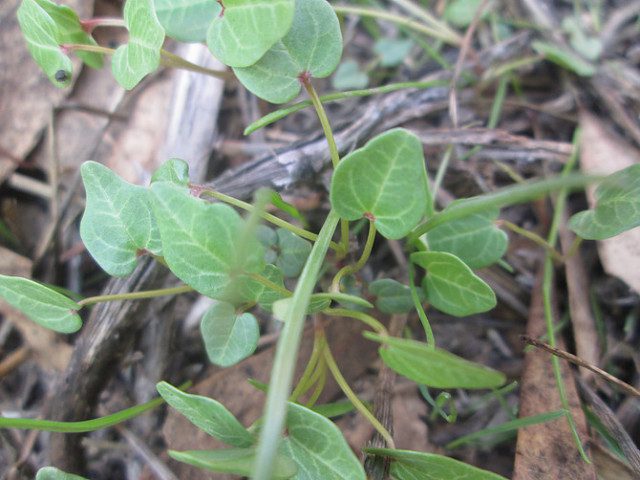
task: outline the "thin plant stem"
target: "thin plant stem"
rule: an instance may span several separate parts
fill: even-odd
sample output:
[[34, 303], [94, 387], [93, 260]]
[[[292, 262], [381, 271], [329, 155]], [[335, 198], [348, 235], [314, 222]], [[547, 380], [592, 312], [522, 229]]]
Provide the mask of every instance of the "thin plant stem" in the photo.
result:
[[317, 382], [314, 390], [306, 404], [307, 407], [313, 407], [322, 393], [326, 385], [327, 375], [326, 362], [323, 357], [320, 364], [320, 377]]
[[182, 285], [184, 286], [136, 292], [108, 295], [103, 295], [85, 298], [77, 303], [82, 307], [99, 303], [116, 301], [137, 300], [153, 298], [162, 296], [175, 295], [194, 291], [194, 288], [187, 285]]
[[387, 337], [390, 335], [384, 325], [372, 316], [363, 312], [341, 308], [331, 308], [323, 311], [323, 313], [329, 316], [352, 318], [358, 320], [368, 326], [382, 337]]
[[415, 268], [413, 264], [409, 262], [408, 266], [409, 284], [412, 299], [425, 333], [427, 345], [432, 348], [436, 347], [435, 339], [432, 328], [420, 300], [415, 283]]
[[124, 19], [120, 18], [102, 17], [96, 17], [94, 18], [80, 20], [80, 23], [84, 31], [90, 34], [95, 28], [100, 27], [109, 27], [126, 28], [126, 24]]
[[[542, 292], [545, 318], [549, 344], [552, 348], [556, 347], [552, 301], [552, 293], [554, 269], [552, 255], [547, 251], [544, 259]], [[572, 413], [562, 376], [559, 358], [553, 355], [551, 359], [554, 375], [561, 403], [565, 412], [568, 424], [576, 445], [581, 456], [587, 463], [591, 462], [584, 448], [578, 432], [576, 423]], [[562, 219], [568, 193], [567, 189], [563, 188], [558, 193], [555, 205], [555, 209], [547, 240], [550, 245], [556, 245], [560, 223]], [[572, 154], [562, 171], [561, 178], [568, 175], [577, 163], [580, 131], [576, 130], [573, 143], [574, 149]]]
[[[447, 86], [449, 81], [439, 79], [433, 80], [410, 82], [403, 82], [393, 83], [378, 87], [325, 94], [319, 97], [322, 103], [337, 101], [348, 98], [355, 98], [394, 92], [399, 90], [412, 89], [422, 89]], [[313, 105], [312, 100], [304, 100], [267, 114], [246, 127], [243, 134], [248, 135], [285, 117]]]
[[[161, 59], [161, 64], [166, 67], [182, 69], [211, 76], [217, 78], [229, 79], [232, 76], [227, 72], [214, 70], [206, 68], [188, 61], [166, 50], [160, 49]], [[117, 50], [97, 45], [81, 44], [63, 44], [61, 47], [70, 51], [83, 51], [99, 53], [109, 55], [113, 55]]]
[[276, 456], [279, 447], [287, 410], [287, 401], [289, 396], [307, 308], [333, 234], [339, 222], [339, 216], [335, 211], [331, 210], [328, 215], [308, 258], [298, 282], [284, 319], [284, 326], [277, 345], [271, 376], [264, 413], [264, 423], [260, 433], [254, 470], [254, 480], [271, 480]]
[[[330, 155], [334, 169], [337, 167], [340, 160], [339, 151], [336, 144], [332, 129], [322, 102], [319, 97], [308, 76], [301, 75], [300, 81], [306, 90], [315, 109], [320, 122], [329, 147]], [[341, 236], [339, 256], [344, 256], [348, 252], [349, 244], [349, 222], [341, 218], [340, 223]]]
[[383, 437], [389, 448], [395, 449], [395, 444], [391, 435], [386, 429], [371, 412], [357, 396], [350, 387], [348, 383], [342, 375], [328, 346], [324, 350], [324, 357], [328, 367], [337, 384], [338, 384], [343, 392], [355, 407], [371, 424], [380, 434]]
[[245, 275], [266, 287], [271, 290], [286, 297], [290, 297], [294, 294], [290, 290], [273, 282], [267, 278], [260, 274], [247, 272]]
[[310, 386], [310, 379], [318, 364], [318, 361], [322, 353], [322, 348], [324, 348], [324, 335], [315, 333], [312, 352], [304, 372], [300, 378], [297, 385], [290, 396], [290, 401], [297, 401], [301, 395], [302, 395], [307, 391]]
[[526, 238], [542, 248], [552, 256], [555, 261], [561, 262], [565, 261], [563, 255], [559, 252], [543, 238], [537, 234], [521, 227], [507, 220], [501, 219], [496, 222], [496, 223], [507, 228], [513, 232]]
[[[261, 212], [260, 216], [265, 220], [272, 224], [285, 229], [303, 238], [313, 242], [317, 241], [318, 235], [294, 225], [276, 216], [266, 212]], [[255, 208], [254, 205], [216, 191], [209, 189], [203, 189], [201, 193], [231, 205], [249, 212], [253, 212]], [[340, 250], [339, 245], [331, 241], [330, 248], [336, 251]]]
[[432, 200], [431, 213], [435, 212], [433, 205], [435, 201], [437, 193], [439, 189], [445, 174], [448, 168], [453, 151], [453, 145], [449, 145], [445, 151], [441, 162], [436, 173], [433, 185], [431, 194]]
[[331, 291], [340, 292], [340, 284], [343, 277], [354, 274], [363, 268], [366, 264], [370, 256], [374, 244], [376, 233], [376, 228], [373, 221], [369, 220], [369, 228], [367, 238], [361, 255], [355, 264], [345, 266], [337, 272], [332, 282]]
[[440, 31], [444, 34], [449, 36], [452, 38], [459, 38], [457, 33], [447, 26], [448, 25], [439, 20], [427, 10], [421, 7], [410, 0], [391, 0], [391, 1], [416, 17], [421, 19], [433, 28]]
[[376, 18], [389, 21], [443, 41], [451, 45], [458, 46], [462, 43], [460, 36], [454, 33], [453, 35], [438, 29], [429, 27], [424, 25], [420, 22], [407, 18], [403, 16], [372, 8], [348, 6], [346, 5], [334, 5], [334, 11], [339, 14], [353, 14], [366, 17]]
[[[11, 428], [66, 433], [79, 433], [95, 431], [113, 426], [146, 412], [160, 405], [165, 401], [161, 398], [156, 398], [146, 403], [125, 409], [115, 413], [98, 418], [89, 420], [68, 422], [26, 418], [12, 418], [0, 417], [0, 428]], [[191, 382], [187, 382], [180, 386], [180, 390], [186, 390], [191, 384]]]

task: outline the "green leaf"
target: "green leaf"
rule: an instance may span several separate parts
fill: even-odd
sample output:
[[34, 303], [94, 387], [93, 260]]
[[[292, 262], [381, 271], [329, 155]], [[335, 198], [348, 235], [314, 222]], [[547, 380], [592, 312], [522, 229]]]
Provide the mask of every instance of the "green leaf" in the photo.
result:
[[640, 165], [633, 165], [614, 173], [605, 178], [595, 191], [596, 207], [592, 210], [583, 211], [571, 217], [569, 224], [570, 228], [578, 235], [585, 239], [601, 240], [612, 237], [625, 231], [640, 226]]
[[366, 448], [365, 453], [391, 458], [391, 464], [390, 475], [397, 480], [507, 480], [503, 476], [484, 470], [448, 457], [431, 453], [395, 449], [373, 448]]
[[81, 173], [86, 192], [86, 208], [80, 224], [80, 235], [87, 249], [102, 269], [113, 276], [126, 276], [134, 270], [141, 252], [148, 251], [159, 256], [161, 252], [160, 238], [155, 218], [152, 212], [149, 191], [145, 188], [127, 183], [108, 168], [96, 162], [91, 161], [82, 164]]
[[427, 233], [427, 240], [430, 250], [448, 252], [458, 257], [472, 269], [478, 269], [491, 265], [500, 259], [506, 251], [508, 244], [508, 235], [497, 227], [494, 222], [498, 217], [499, 213], [498, 209], [488, 211], [445, 223]]
[[413, 45], [413, 41], [406, 39], [402, 39], [380, 38], [374, 45], [374, 50], [376, 54], [380, 56], [380, 65], [383, 67], [395, 67], [401, 64], [409, 54], [410, 50]]
[[403, 313], [410, 312], [414, 307], [410, 288], [392, 279], [380, 279], [373, 282], [369, 285], [369, 292], [377, 297], [375, 304], [381, 312], [390, 314], [397, 313]]
[[294, 0], [224, 0], [222, 10], [213, 21], [207, 33], [207, 43], [212, 53], [223, 63], [232, 67], [248, 67], [256, 63], [272, 46], [286, 35], [292, 25], [295, 9]]
[[446, 21], [459, 28], [465, 28], [469, 26], [473, 20], [477, 11], [483, 0], [452, 0], [447, 3], [443, 16]]
[[72, 333], [77, 331], [82, 327], [82, 322], [77, 312], [81, 307], [77, 303], [53, 290], [31, 280], [24, 278], [0, 275], [0, 297], [15, 308], [19, 310], [32, 320], [44, 327], [62, 333]]
[[271, 203], [276, 207], [284, 212], [288, 214], [292, 217], [300, 221], [304, 224], [305, 222], [305, 218], [298, 210], [295, 206], [285, 201], [277, 191], [273, 191], [271, 195]]
[[381, 337], [370, 332], [364, 332], [365, 337], [375, 341], [383, 343], [386, 347], [380, 347], [379, 352], [385, 364], [398, 373], [418, 383], [431, 387], [443, 389], [455, 388], [474, 389], [487, 389], [500, 387], [506, 380], [505, 376], [500, 372], [457, 356], [445, 350], [430, 347], [426, 344], [412, 340], [392, 337]]
[[417, 225], [425, 213], [427, 202], [427, 181], [422, 144], [416, 136], [404, 129], [392, 129], [369, 141], [365, 146], [344, 157], [340, 162], [333, 175], [330, 197], [332, 205], [341, 217], [348, 220], [356, 220], [364, 217], [373, 219], [380, 234], [387, 238], [396, 239], [404, 237]]
[[[256, 455], [256, 450], [253, 446], [252, 448], [241, 448], [217, 450], [185, 451], [181, 452], [169, 450], [168, 453], [174, 459], [187, 464], [215, 472], [228, 473], [244, 476], [252, 476]], [[274, 464], [272, 478], [277, 479], [285, 479], [292, 478], [298, 470], [295, 463], [290, 459], [282, 455], [277, 455]]]
[[164, 30], [159, 22], [154, 9], [153, 0], [127, 0], [124, 9], [124, 18], [129, 34], [129, 43], [118, 48], [112, 58], [112, 69], [114, 77], [121, 86], [128, 90], [133, 88], [147, 75], [155, 71], [160, 63], [160, 52], [164, 39]]
[[207, 311], [202, 319], [200, 328], [209, 360], [213, 363], [222, 367], [227, 367], [235, 364], [251, 355], [255, 351], [259, 337], [259, 326], [255, 317], [249, 313], [244, 313], [236, 316], [235, 308], [231, 304], [222, 302], [215, 302]]
[[444, 252], [419, 252], [411, 255], [411, 261], [424, 268], [427, 272], [423, 282], [423, 287], [425, 291], [427, 301], [443, 312], [456, 316], [465, 316], [488, 311], [495, 307], [496, 301], [495, 293], [482, 279], [475, 275], [471, 269], [461, 260], [454, 255]]
[[204, 432], [228, 445], [239, 447], [250, 447], [254, 442], [254, 438], [225, 406], [213, 399], [202, 396], [185, 393], [166, 382], [159, 382], [156, 386], [159, 393], [170, 406], [177, 410], [191, 422]]
[[[76, 12], [72, 9], [63, 5], [58, 5], [48, 0], [36, 0], [40, 7], [46, 11], [56, 24], [58, 31], [57, 40], [59, 45], [68, 44], [74, 44], [97, 45], [94, 39], [83, 28]], [[96, 68], [101, 68], [103, 64], [103, 55], [99, 53], [79, 51], [75, 54], [91, 67]]]
[[260, 225], [257, 234], [260, 242], [266, 249], [265, 262], [274, 263], [282, 272], [284, 276], [290, 278], [299, 276], [312, 248], [310, 242], [283, 228], [279, 228], [275, 231], [265, 225]]
[[184, 42], [204, 42], [207, 36], [207, 32], [214, 18], [218, 17], [222, 9], [220, 3], [216, 0], [154, 0], [155, 10], [159, 22], [165, 30], [167, 35], [176, 40]]
[[323, 416], [297, 404], [289, 403], [286, 425], [288, 434], [284, 440], [280, 451], [295, 461], [299, 470], [296, 478], [325, 480], [336, 479], [365, 480], [365, 474], [362, 466], [345, 440], [342, 434], [335, 424]]
[[332, 82], [333, 87], [337, 90], [346, 90], [367, 88], [369, 82], [369, 78], [366, 72], [363, 72], [356, 61], [348, 59], [342, 62], [338, 67], [333, 77]]
[[189, 186], [189, 165], [184, 160], [173, 158], [163, 163], [153, 174], [151, 179], [151, 183], [166, 181], [182, 186]]
[[71, 84], [72, 77], [72, 63], [69, 57], [63, 53], [60, 47], [60, 38], [59, 29], [52, 17], [37, 0], [23, 0], [17, 12], [17, 18], [27, 44], [28, 49], [35, 61], [45, 73], [53, 84], [59, 87], [65, 87]]
[[284, 103], [294, 98], [301, 90], [300, 76], [308, 74], [316, 78], [328, 77], [336, 69], [342, 54], [342, 37], [337, 16], [326, 0], [296, 0], [293, 22], [289, 32], [268, 51], [253, 65], [243, 68], [234, 68], [234, 72], [244, 86], [259, 97], [273, 103]]
[[295, 277], [299, 276], [312, 248], [311, 244], [306, 240], [283, 228], [278, 228], [276, 232], [278, 240], [277, 245], [280, 253], [276, 261], [276, 266], [281, 269], [285, 277]]
[[550, 43], [538, 41], [534, 41], [532, 44], [533, 49], [544, 56], [550, 61], [581, 76], [589, 77], [594, 75], [597, 71], [595, 66], [582, 58], [575, 53], [557, 45]]
[[241, 259], [237, 259], [237, 236], [242, 226], [242, 218], [230, 207], [223, 204], [212, 204], [193, 197], [184, 189], [168, 182], [158, 182], [151, 186], [153, 197], [152, 204], [157, 220], [163, 247], [163, 255], [169, 267], [176, 276], [202, 294], [217, 299], [229, 284], [231, 273], [237, 274], [243, 271], [257, 273], [264, 269], [263, 248], [254, 238], [249, 250], [251, 254]]
[[73, 474], [67, 473], [54, 467], [44, 467], [39, 469], [36, 475], [35, 480], [87, 480], [86, 478]]

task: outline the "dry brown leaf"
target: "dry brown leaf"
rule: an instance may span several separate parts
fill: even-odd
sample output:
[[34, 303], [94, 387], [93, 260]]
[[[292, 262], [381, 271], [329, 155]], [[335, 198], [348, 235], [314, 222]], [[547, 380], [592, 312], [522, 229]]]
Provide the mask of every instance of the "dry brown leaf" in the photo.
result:
[[[21, 0], [8, 0], [0, 3], [0, 44], [3, 52], [0, 58], [0, 182], [4, 181], [17, 166], [17, 161], [21, 161], [33, 148], [37, 142], [43, 129], [49, 121], [52, 109], [63, 101], [68, 95], [71, 89], [60, 89], [54, 86], [40, 70], [29, 54], [19, 29], [16, 12]], [[77, 11], [81, 17], [91, 16], [93, 9], [93, 1], [68, 0], [64, 3]], [[77, 71], [79, 62], [73, 61]]]
[[[567, 479], [596, 480], [596, 474], [594, 468], [582, 459], [574, 443], [567, 421], [563, 418], [523, 428], [518, 431], [513, 480]], [[521, 386], [520, 418], [558, 410], [562, 408], [554, 376], [551, 369], [551, 360], [549, 354], [538, 350], [532, 350], [526, 353]], [[577, 424], [577, 429], [583, 443], [588, 439], [586, 423], [572, 374], [566, 362], [561, 362], [562, 375], [570, 407]], [[542, 276], [540, 271], [532, 296], [526, 335], [537, 338], [546, 332], [541, 284]], [[558, 347], [563, 348], [562, 344], [558, 341]]]
[[[593, 115], [583, 109], [580, 114], [580, 125], [582, 130], [581, 143], [581, 168], [584, 173], [592, 174], [607, 175], [640, 162], [640, 152], [627, 142], [609, 130], [606, 125]], [[636, 228], [606, 240], [597, 242], [599, 255], [604, 269], [609, 275], [618, 277], [638, 293], [640, 293], [640, 228]], [[594, 206], [594, 187], [588, 190], [589, 205]]]

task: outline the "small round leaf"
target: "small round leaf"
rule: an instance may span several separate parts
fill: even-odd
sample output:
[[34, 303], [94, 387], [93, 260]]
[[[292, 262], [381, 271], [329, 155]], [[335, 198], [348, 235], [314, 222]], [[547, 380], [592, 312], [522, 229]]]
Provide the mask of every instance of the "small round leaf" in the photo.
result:
[[253, 65], [242, 68], [234, 68], [234, 72], [243, 85], [257, 96], [273, 103], [284, 103], [294, 98], [301, 90], [300, 78], [303, 74], [318, 78], [327, 77], [335, 70], [342, 54], [342, 38], [338, 18], [327, 0], [296, 0], [293, 22], [289, 32], [268, 51]]
[[427, 273], [423, 281], [423, 287], [425, 291], [427, 301], [440, 310], [448, 314], [461, 317], [487, 311], [495, 307], [496, 299], [494, 291], [466, 265], [462, 260], [451, 254], [444, 252], [419, 252], [411, 255], [411, 261], [425, 269]]
[[255, 63], [278, 41], [283, 38], [291, 27], [294, 16], [294, 0], [222, 0], [222, 9], [214, 19], [207, 33], [207, 43], [212, 53], [223, 63], [232, 67], [247, 67]]
[[176, 40], [184, 42], [202, 42], [206, 40], [208, 30], [213, 20], [220, 15], [222, 7], [217, 0], [155, 0], [155, 11], [159, 21], [168, 36]]
[[255, 351], [259, 337], [259, 328], [257, 320], [252, 314], [247, 313], [237, 316], [233, 305], [227, 303], [219, 302], [211, 306], [202, 319], [201, 324], [201, 331], [208, 357], [211, 362], [222, 367], [227, 367], [235, 364], [249, 356]]
[[369, 141], [366, 145], [343, 158], [338, 165], [333, 176], [330, 195], [332, 206], [342, 218], [349, 220], [368, 218], [374, 220], [377, 229], [385, 238], [396, 239], [404, 237], [416, 226], [425, 214], [427, 202], [427, 179], [422, 144], [416, 136], [404, 129], [393, 129], [382, 134]]

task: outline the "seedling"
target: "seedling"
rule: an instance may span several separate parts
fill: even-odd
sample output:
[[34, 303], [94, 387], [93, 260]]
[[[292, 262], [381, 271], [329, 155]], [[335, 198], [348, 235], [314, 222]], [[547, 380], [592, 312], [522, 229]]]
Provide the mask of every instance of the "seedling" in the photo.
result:
[[[338, 18], [327, 0], [239, 0], [209, 1], [126, 0], [123, 21], [103, 20], [81, 21], [73, 11], [46, 0], [23, 0], [17, 15], [32, 56], [56, 86], [69, 86], [73, 76], [69, 52], [75, 52], [91, 67], [101, 67], [103, 54], [110, 52], [115, 80], [129, 90], [164, 63], [203, 70], [161, 50], [165, 35], [186, 42], [206, 42], [213, 54], [232, 68], [239, 81], [260, 98], [275, 103], [289, 102], [304, 88], [311, 101], [273, 114], [269, 122], [312, 103], [321, 122], [335, 169], [330, 188], [331, 209], [317, 234], [264, 212], [268, 202], [295, 215], [296, 211], [273, 192], [259, 192], [253, 206], [189, 181], [187, 163], [171, 158], [153, 175], [150, 187], [131, 185], [100, 164], [87, 161], [81, 170], [88, 200], [79, 233], [92, 257], [110, 276], [129, 276], [142, 255], [150, 255], [167, 266], [184, 285], [170, 289], [72, 300], [50, 288], [27, 279], [0, 276], [0, 296], [41, 325], [66, 334], [82, 328], [78, 310], [98, 302], [145, 298], [195, 291], [216, 301], [202, 318], [201, 333], [210, 361], [225, 368], [254, 353], [260, 328], [251, 308], [262, 308], [283, 322], [263, 417], [251, 426], [244, 426], [218, 401], [186, 393], [162, 381], [156, 387], [164, 400], [202, 430], [231, 447], [213, 451], [168, 452], [174, 459], [216, 472], [250, 475], [254, 478], [365, 479], [365, 470], [327, 414], [345, 411], [343, 406], [316, 406], [322, 375], [331, 372], [355, 408], [369, 419], [388, 444], [386, 449], [368, 449], [367, 454], [391, 458], [394, 479], [503, 478], [441, 455], [395, 450], [392, 438], [345, 382], [320, 329], [309, 365], [292, 394], [294, 368], [305, 318], [312, 311], [359, 320], [373, 330], [364, 336], [379, 344], [380, 357], [392, 370], [424, 386], [445, 389], [497, 389], [506, 382], [504, 374], [437, 348], [423, 305], [425, 298], [436, 309], [459, 317], [488, 311], [496, 305], [495, 293], [473, 270], [495, 264], [505, 252], [508, 238], [495, 224], [502, 207], [539, 197], [557, 189], [583, 187], [588, 179], [572, 176], [523, 185], [453, 203], [443, 211], [434, 212], [421, 141], [408, 130], [396, 129], [379, 134], [362, 147], [340, 159], [322, 101], [313, 87], [313, 79], [329, 76], [341, 60], [342, 40]], [[366, 264], [377, 234], [387, 239], [405, 239], [410, 261], [410, 285], [384, 278], [365, 287], [382, 312], [406, 312], [416, 308], [424, 325], [427, 342], [391, 337], [364, 298], [345, 293], [343, 280], [353, 277]], [[640, 170], [635, 168], [607, 180], [597, 191], [598, 209], [573, 217], [571, 225], [584, 238], [603, 238], [640, 224], [637, 189]], [[340, 260], [348, 253], [351, 221], [365, 221], [369, 232], [358, 261], [336, 271], [326, 254], [331, 248]], [[125, 27], [130, 41], [114, 52], [96, 45], [89, 32], [101, 24]], [[328, 271], [335, 272], [330, 291], [315, 294], [319, 272], [328, 261]], [[51, 468], [40, 470], [37, 478], [77, 478]], [[37, 424], [1, 421], [0, 426], [39, 428]], [[298, 277], [294, 292], [285, 289], [283, 277]], [[416, 267], [424, 273], [421, 286], [415, 285]], [[304, 406], [296, 402], [308, 391], [312, 398]], [[374, 89], [357, 93], [366, 96], [383, 90]], [[275, 230], [258, 223], [263, 220], [274, 225]], [[268, 124], [266, 120], [250, 127], [255, 129]], [[341, 233], [333, 242], [338, 223]], [[250, 212], [244, 218], [237, 209]]]

